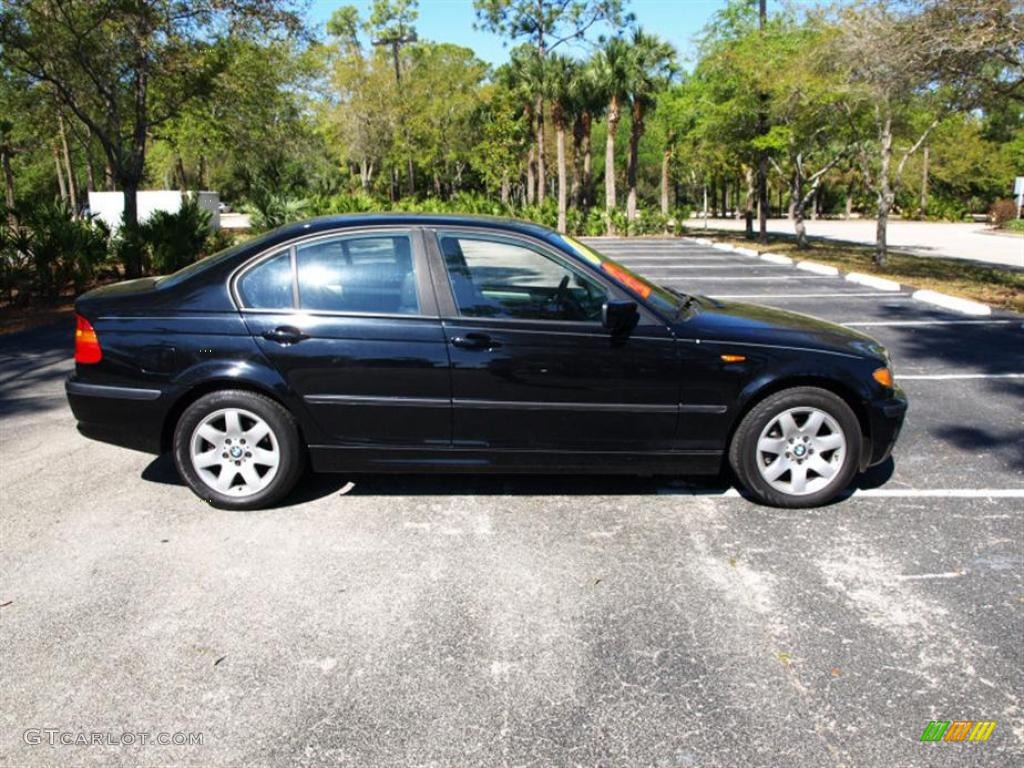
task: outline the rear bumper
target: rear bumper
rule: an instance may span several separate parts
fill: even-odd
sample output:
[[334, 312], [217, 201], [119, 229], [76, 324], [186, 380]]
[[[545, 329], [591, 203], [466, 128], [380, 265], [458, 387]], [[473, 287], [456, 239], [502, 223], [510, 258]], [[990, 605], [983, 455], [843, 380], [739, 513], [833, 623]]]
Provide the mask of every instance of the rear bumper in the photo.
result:
[[909, 402], [901, 388], [895, 387], [891, 397], [871, 402], [869, 406], [870, 432], [871, 439], [870, 452], [865, 452], [865, 467], [877, 465], [887, 460], [890, 456], [903, 425]]
[[81, 433], [89, 438], [136, 450], [158, 454], [161, 450], [162, 427], [169, 405], [163, 391], [158, 389], [102, 385], [80, 382], [73, 373], [66, 381], [65, 386], [68, 401]]

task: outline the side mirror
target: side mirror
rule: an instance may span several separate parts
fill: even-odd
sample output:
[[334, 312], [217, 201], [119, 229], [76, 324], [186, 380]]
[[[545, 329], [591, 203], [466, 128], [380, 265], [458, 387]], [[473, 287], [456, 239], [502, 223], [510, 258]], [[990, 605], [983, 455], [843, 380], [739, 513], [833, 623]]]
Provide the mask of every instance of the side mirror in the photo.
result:
[[620, 334], [627, 333], [632, 330], [639, 318], [636, 303], [632, 301], [618, 300], [611, 300], [604, 303], [602, 307], [602, 325], [614, 334]]

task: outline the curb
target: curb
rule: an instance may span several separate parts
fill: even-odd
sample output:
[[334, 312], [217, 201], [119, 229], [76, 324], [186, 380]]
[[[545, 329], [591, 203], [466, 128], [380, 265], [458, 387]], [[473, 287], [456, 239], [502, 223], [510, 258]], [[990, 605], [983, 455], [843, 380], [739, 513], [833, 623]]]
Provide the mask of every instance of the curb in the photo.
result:
[[901, 290], [901, 286], [898, 282], [862, 273], [854, 272], [845, 274], [845, 280], [875, 288], [879, 290], [888, 291], [897, 291]]
[[733, 250], [737, 253], [747, 256], [756, 258], [760, 254], [756, 250], [744, 247], [738, 246], [733, 246]]
[[771, 263], [791, 265], [793, 264], [793, 260], [789, 257], [777, 254], [769, 253], [760, 253], [760, 259]]
[[917, 290], [911, 295], [914, 300], [931, 304], [965, 314], [980, 316], [988, 316], [992, 314], [991, 306], [981, 303], [956, 297], [930, 290]]
[[796, 264], [796, 268], [805, 271], [823, 275], [835, 277], [839, 275], [839, 270], [835, 267], [811, 261], [801, 261]]

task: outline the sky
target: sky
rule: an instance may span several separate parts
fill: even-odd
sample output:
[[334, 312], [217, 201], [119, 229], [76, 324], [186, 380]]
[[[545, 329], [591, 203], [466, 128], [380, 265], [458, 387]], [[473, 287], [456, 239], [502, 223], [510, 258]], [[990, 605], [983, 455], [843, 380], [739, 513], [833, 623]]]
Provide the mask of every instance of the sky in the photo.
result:
[[[473, 49], [480, 58], [492, 64], [500, 64], [507, 60], [508, 47], [499, 36], [486, 32], [474, 30], [475, 13], [472, 0], [420, 0], [417, 32], [421, 39], [459, 44]], [[686, 62], [693, 50], [692, 39], [706, 24], [714, 13], [726, 4], [723, 0], [627, 0], [624, 4], [636, 17], [636, 23], [672, 43], [679, 50], [681, 61]], [[312, 0], [309, 14], [311, 21], [322, 26], [335, 9], [343, 5], [356, 5], [363, 19], [368, 16], [373, 0], [350, 0], [346, 1]], [[613, 30], [606, 24], [588, 37], [593, 39], [600, 33], [608, 34]], [[583, 49], [567, 50], [568, 54], [580, 54]]]

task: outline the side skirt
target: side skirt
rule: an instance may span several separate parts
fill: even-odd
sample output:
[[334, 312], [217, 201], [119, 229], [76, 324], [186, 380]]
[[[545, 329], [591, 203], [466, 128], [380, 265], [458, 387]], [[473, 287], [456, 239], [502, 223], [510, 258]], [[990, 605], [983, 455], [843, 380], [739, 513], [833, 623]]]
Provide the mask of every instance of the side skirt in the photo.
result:
[[485, 451], [477, 449], [443, 448], [379, 448], [309, 445], [312, 468], [318, 472], [412, 473], [419, 472], [474, 473], [591, 474], [672, 474], [715, 475], [722, 469], [723, 452], [719, 451], [629, 452], [549, 451]]

